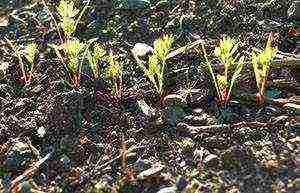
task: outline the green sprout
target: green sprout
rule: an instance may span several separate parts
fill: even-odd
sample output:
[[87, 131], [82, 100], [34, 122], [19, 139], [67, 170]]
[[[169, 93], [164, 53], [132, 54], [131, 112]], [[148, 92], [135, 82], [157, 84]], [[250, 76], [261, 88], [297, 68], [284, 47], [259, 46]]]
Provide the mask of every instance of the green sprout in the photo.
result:
[[114, 85], [115, 85], [114, 90], [115, 95], [119, 97], [120, 98], [122, 94], [123, 85], [122, 76], [123, 70], [122, 66], [118, 60], [118, 56], [115, 54], [111, 52], [110, 51], [108, 58], [108, 62], [109, 64], [107, 76], [113, 81]]
[[87, 58], [90, 66], [92, 70], [93, 74], [95, 78], [95, 79], [99, 79], [100, 75], [99, 61], [100, 63], [101, 59], [103, 59], [106, 54], [106, 51], [103, 46], [98, 43], [96, 43], [93, 47], [93, 51], [87, 51]]
[[[233, 39], [224, 37], [223, 40], [220, 41], [220, 45], [217, 47], [216, 47], [214, 52], [216, 57], [218, 57], [222, 64], [224, 65], [225, 69], [224, 75], [225, 81], [226, 83], [228, 79], [228, 74], [230, 69], [234, 64], [236, 60], [236, 59], [234, 56], [238, 48], [239, 44], [234, 41]], [[237, 56], [235, 57], [238, 57], [238, 53]]]
[[87, 44], [83, 43], [81, 43], [78, 39], [74, 39], [72, 40], [68, 40], [64, 43], [58, 46], [54, 45], [52, 45], [57, 55], [61, 61], [66, 67], [70, 77], [72, 84], [75, 88], [79, 88], [80, 85], [81, 71], [82, 64], [86, 53]]
[[136, 53], [133, 52], [133, 54], [138, 63], [138, 64], [150, 81], [159, 95], [163, 94], [163, 85], [164, 73], [167, 57], [171, 50], [172, 43], [174, 42], [174, 38], [172, 36], [166, 35], [165, 36], [161, 38], [154, 41], [154, 48], [153, 55], [150, 56], [148, 62], [148, 68], [147, 70], [146, 66], [143, 61], [138, 58]]
[[167, 35], [162, 38], [154, 41], [154, 53], [149, 59], [149, 68], [147, 73], [149, 78], [155, 87], [157, 91], [160, 95], [163, 93], [163, 88], [164, 74], [167, 57], [170, 52], [172, 44], [174, 41], [173, 37]]
[[81, 12], [77, 9], [74, 5], [74, 2], [72, 1], [61, 0], [57, 10], [60, 16], [61, 21], [59, 24], [61, 27], [64, 33], [67, 37], [68, 39], [76, 30], [76, 28], [83, 14], [87, 8], [89, 1], [88, 1], [87, 5], [83, 8]]
[[260, 53], [256, 53], [254, 48], [252, 54], [252, 63], [255, 75], [257, 86], [259, 91], [257, 94], [257, 103], [259, 104], [263, 103], [265, 96], [265, 94], [267, 79], [271, 64], [272, 61], [276, 55], [277, 51], [278, 51], [277, 47], [272, 47], [272, 43], [273, 37], [272, 32], [269, 36], [265, 49]]
[[[210, 74], [216, 90], [219, 102], [221, 102], [221, 104], [227, 104], [231, 96], [232, 90], [235, 84], [238, 80], [240, 76], [243, 69], [244, 63], [244, 56], [240, 56], [240, 54], [236, 53], [236, 52], [238, 48], [238, 44], [233, 40], [229, 38], [222, 38], [224, 39], [220, 41], [220, 46], [216, 47], [214, 52], [216, 57], [217, 57], [224, 66], [224, 74], [219, 74], [215, 75], [212, 65], [209, 61], [207, 55], [204, 45], [202, 43], [202, 48], [207, 65], [209, 74]], [[230, 74], [232, 74], [231, 79], [232, 80], [228, 80]]]
[[22, 48], [18, 46], [13, 44], [10, 40], [6, 39], [11, 48], [14, 50], [15, 54], [19, 61], [19, 63], [22, 73], [22, 78], [25, 84], [26, 85], [30, 85], [32, 82], [33, 75], [35, 62], [37, 54], [38, 54], [38, 45], [35, 43], [30, 43], [25, 46], [24, 49], [20, 49]]
[[[89, 40], [88, 43], [82, 43], [78, 40], [76, 38], [72, 38], [73, 33], [76, 31], [76, 28], [80, 20], [88, 6], [91, 0], [89, 0], [81, 12], [74, 6], [74, 2], [72, 1], [61, 0], [57, 10], [59, 14], [61, 21], [59, 24], [63, 31], [67, 39], [63, 40], [61, 36], [61, 45], [50, 45], [55, 51], [57, 55], [61, 61], [65, 66], [67, 70], [73, 86], [78, 89], [80, 85], [81, 69], [83, 61], [87, 53], [87, 49], [89, 46], [95, 39]], [[57, 24], [55, 20], [50, 12], [49, 12], [51, 16], [54, 21], [54, 23]], [[59, 36], [61, 32], [56, 24]], [[44, 5], [47, 9], [49, 11], [47, 6], [43, 0]]]
[[198, 40], [188, 45], [172, 51], [172, 44], [174, 43], [174, 39], [172, 36], [166, 35], [154, 41], [154, 43], [153, 54], [149, 57], [148, 61], [148, 65], [145, 64], [145, 62], [138, 58], [139, 54], [138, 52], [139, 51], [134, 48], [132, 50], [133, 55], [138, 64], [148, 78], [158, 94], [159, 94], [161, 97], [164, 91], [164, 76], [166, 64], [166, 62], [168, 59], [173, 57], [181, 53], [185, 52], [199, 44], [202, 40]]

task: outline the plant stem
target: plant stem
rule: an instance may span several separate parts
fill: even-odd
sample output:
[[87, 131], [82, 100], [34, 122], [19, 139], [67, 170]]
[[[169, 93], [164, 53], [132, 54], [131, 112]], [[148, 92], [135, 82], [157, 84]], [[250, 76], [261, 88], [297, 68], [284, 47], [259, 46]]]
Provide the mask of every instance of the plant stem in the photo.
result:
[[22, 74], [25, 84], [26, 84], [27, 79], [26, 74], [25, 67], [24, 69], [24, 64], [22, 60], [21, 55], [18, 49], [13, 45], [9, 39], [5, 38], [8, 43], [10, 46], [14, 51], [19, 61], [19, 64], [21, 68]]
[[218, 98], [220, 99], [222, 97], [220, 92], [218, 84], [213, 72], [213, 70], [209, 61], [207, 55], [204, 45], [203, 41], [202, 43], [201, 41], [202, 52], [203, 50], [204, 56], [205, 57], [209, 70], [209, 71], [211, 74], [215, 87], [215, 88], [217, 92]]
[[261, 86], [260, 93], [261, 98], [262, 96], [262, 102], [264, 99], [265, 90], [266, 86], [266, 82], [267, 80], [266, 79], [266, 75], [263, 79]]
[[229, 63], [225, 62], [225, 79], [226, 87], [227, 87], [228, 73], [228, 64]]
[[160, 72], [158, 79], [159, 77], [159, 94], [162, 95], [163, 93], [163, 83], [164, 75], [163, 77], [166, 61], [164, 60], [162, 60], [162, 64], [161, 73]]
[[42, 2], [44, 6], [49, 14], [54, 23], [60, 39], [61, 43], [65, 42], [64, 41], [60, 32], [59, 26], [58, 25], [53, 15], [50, 11], [47, 5], [44, 0], [42, 0]]
[[88, 0], [87, 4], [85, 6], [81, 12], [75, 23], [75, 29], [76, 29], [78, 24], [80, 20], [83, 15], [83, 14], [87, 8], [90, 2], [90, 0]]

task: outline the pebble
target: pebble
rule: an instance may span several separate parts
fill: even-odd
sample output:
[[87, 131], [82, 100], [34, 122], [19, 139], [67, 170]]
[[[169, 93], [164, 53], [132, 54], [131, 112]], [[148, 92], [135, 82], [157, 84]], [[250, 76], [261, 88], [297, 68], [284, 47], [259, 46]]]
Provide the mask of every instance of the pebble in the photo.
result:
[[31, 100], [27, 98], [23, 98], [21, 99], [15, 104], [15, 108], [19, 109], [20, 110], [28, 106], [31, 102]]
[[164, 165], [158, 164], [154, 164], [152, 167], [138, 174], [137, 178], [140, 180], [145, 180], [147, 178], [161, 173], [164, 168]]
[[43, 89], [42, 85], [38, 85], [36, 86], [32, 89], [32, 93], [33, 92], [36, 94], [38, 94], [42, 92], [42, 87]]
[[44, 137], [46, 133], [46, 129], [42, 126], [38, 128], [37, 133], [40, 138], [43, 138]]
[[203, 114], [200, 116], [189, 115], [185, 117], [184, 118], [184, 122], [193, 126], [202, 126], [207, 125], [208, 120], [207, 122], [208, 117], [207, 114]]
[[171, 95], [166, 95], [168, 96], [164, 97], [164, 104], [168, 105], [172, 104], [183, 105], [187, 104], [187, 103], [186, 99], [182, 96], [177, 94], [169, 94]]
[[267, 113], [266, 114], [271, 116], [274, 115], [279, 115], [281, 113], [281, 109], [276, 107], [268, 106], [265, 108], [265, 112], [263, 113]]
[[166, 187], [162, 189], [157, 192], [158, 193], [177, 193], [178, 192], [176, 187]]
[[133, 54], [138, 57], [143, 57], [149, 54], [153, 53], [154, 49], [150, 46], [144, 43], [136, 43], [131, 51], [132, 51]]
[[7, 154], [6, 163], [7, 168], [10, 170], [15, 171], [24, 170], [27, 164], [29, 164], [32, 160], [34, 155], [29, 145], [16, 139], [15, 140]]
[[211, 154], [207, 155], [203, 160], [203, 163], [207, 165], [211, 165], [214, 164], [212, 165], [218, 164], [219, 160], [219, 157], [217, 155], [213, 154]]
[[69, 157], [67, 155], [63, 155], [60, 160], [63, 164], [66, 169], [70, 169], [71, 165], [71, 161]]
[[293, 182], [293, 184], [294, 188], [300, 190], [300, 178], [296, 178]]
[[151, 168], [152, 163], [148, 160], [144, 159], [138, 159], [135, 164], [135, 170], [136, 168], [137, 172], [141, 172], [146, 170], [150, 168]]
[[193, 114], [198, 115], [198, 116], [203, 114], [204, 112], [205, 111], [201, 108], [195, 108], [194, 110], [193, 108], [193, 112], [192, 110]]
[[14, 90], [8, 85], [6, 84], [0, 84], [0, 96], [5, 97], [10, 96], [12, 91]]
[[283, 107], [287, 109], [289, 112], [293, 112], [297, 115], [299, 115], [300, 113], [300, 105], [298, 104], [290, 103], [288, 103], [283, 106]]
[[176, 186], [177, 190], [182, 191], [186, 188], [188, 184], [188, 180], [184, 177], [183, 176], [179, 176], [176, 181]]

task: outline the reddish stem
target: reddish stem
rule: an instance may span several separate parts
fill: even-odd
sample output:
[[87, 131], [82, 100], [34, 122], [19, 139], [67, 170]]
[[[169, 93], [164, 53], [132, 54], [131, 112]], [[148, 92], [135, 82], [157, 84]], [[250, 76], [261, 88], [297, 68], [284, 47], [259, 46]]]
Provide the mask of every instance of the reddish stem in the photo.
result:
[[119, 99], [121, 99], [122, 95], [123, 87], [123, 81], [121, 77], [117, 77], [119, 78], [116, 78], [116, 82], [117, 86], [116, 94]]
[[256, 99], [257, 105], [261, 105], [262, 104], [264, 100], [263, 99], [263, 95], [262, 97], [261, 93], [257, 93], [256, 95]]

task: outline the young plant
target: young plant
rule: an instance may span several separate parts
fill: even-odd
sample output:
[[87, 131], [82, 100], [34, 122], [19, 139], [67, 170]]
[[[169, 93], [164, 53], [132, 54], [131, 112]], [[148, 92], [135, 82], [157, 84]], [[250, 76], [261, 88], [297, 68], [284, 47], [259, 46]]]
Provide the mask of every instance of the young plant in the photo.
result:
[[149, 68], [148, 69], [143, 65], [141, 65], [141, 66], [158, 93], [161, 95], [163, 92], [163, 88], [164, 74], [166, 62], [167, 57], [171, 49], [172, 44], [174, 41], [173, 37], [167, 35], [162, 38], [154, 41], [154, 54], [150, 56], [148, 63]]
[[134, 47], [132, 50], [133, 55], [138, 64], [150, 81], [154, 87], [156, 91], [160, 96], [163, 94], [164, 80], [164, 75], [166, 63], [167, 60], [194, 47], [199, 44], [202, 40], [198, 40], [186, 46], [180, 48], [171, 52], [174, 40], [173, 36], [166, 35], [154, 41], [154, 46], [153, 50], [149, 49], [147, 45], [147, 50], [151, 50], [153, 52], [151, 56], [150, 56], [146, 66], [145, 62], [140, 59], [139, 58], [138, 49], [137, 51]]
[[14, 51], [17, 58], [18, 58], [20, 67], [22, 72], [22, 79], [27, 86], [31, 84], [32, 82], [33, 75], [35, 63], [36, 61], [36, 57], [38, 53], [38, 48], [37, 44], [33, 43], [30, 43], [25, 46], [23, 50], [19, 47], [15, 45], [10, 41], [7, 39], [8, 44], [9, 44]]
[[273, 37], [272, 32], [269, 36], [265, 49], [260, 53], [256, 53], [253, 49], [252, 56], [252, 63], [255, 75], [257, 86], [259, 91], [256, 98], [258, 104], [262, 104], [264, 102], [266, 86], [268, 74], [270, 69], [271, 63], [274, 58], [275, 57], [278, 50], [277, 47], [272, 47], [272, 43]]
[[122, 77], [122, 66], [118, 60], [118, 56], [115, 54], [111, 52], [110, 51], [108, 58], [109, 67], [108, 68], [108, 72], [107, 76], [113, 81], [114, 85], [114, 92], [115, 96], [117, 96], [119, 100], [120, 99], [122, 95], [123, 84]]
[[[79, 88], [80, 85], [81, 71], [82, 64], [86, 54], [87, 48], [89, 44], [82, 43], [77, 39], [71, 37], [76, 30], [76, 28], [83, 14], [87, 8], [89, 4], [90, 0], [88, 2], [82, 10], [81, 12], [76, 8], [74, 6], [74, 2], [72, 1], [61, 0], [59, 6], [57, 10], [59, 14], [61, 21], [59, 24], [63, 31], [65, 36], [65, 40], [61, 37], [59, 28], [57, 29], [61, 39], [61, 44], [57, 46], [58, 45], [50, 45], [55, 51], [57, 55], [61, 61], [65, 66], [67, 70], [73, 86], [75, 88]], [[90, 43], [95, 40], [93, 38], [90, 42]], [[47, 7], [45, 3], [43, 4]], [[55, 20], [53, 21], [57, 24]]]
[[68, 40], [76, 30], [76, 28], [85, 10], [86, 10], [89, 3], [89, 0], [86, 6], [83, 9], [79, 15], [79, 11], [80, 12], [75, 6], [74, 8], [74, 2], [72, 1], [61, 0], [59, 6], [57, 10], [60, 16], [61, 21], [59, 24]]
[[82, 65], [85, 55], [86, 51], [86, 47], [87, 47], [85, 43], [81, 43], [79, 40], [75, 39], [71, 40], [68, 40], [64, 43], [58, 46], [54, 45], [51, 46], [54, 48], [57, 55], [60, 59], [63, 64], [65, 65], [74, 88], [80, 88], [81, 70]]
[[[219, 46], [215, 48], [214, 52], [216, 57], [218, 57], [221, 62], [224, 66], [225, 70], [224, 75], [224, 79], [226, 83], [228, 79], [228, 74], [231, 67], [234, 65], [236, 58], [234, 58], [235, 53], [237, 50], [239, 45], [233, 40], [230, 38], [223, 37], [223, 38], [220, 42]], [[238, 56], [239, 55], [235, 56], [238, 57]]]
[[93, 46], [93, 50], [92, 51], [88, 50], [87, 53], [87, 57], [88, 61], [93, 73], [95, 79], [98, 80], [100, 76], [100, 72], [99, 63], [104, 57], [106, 55], [106, 51], [103, 47], [103, 46], [98, 43], [97, 43]]
[[[236, 52], [238, 48], [238, 44], [233, 41], [232, 39], [228, 38], [222, 38], [224, 39], [220, 41], [220, 46], [216, 47], [214, 52], [216, 57], [217, 57], [224, 66], [224, 73], [222, 74], [217, 74], [217, 77], [215, 77], [214, 71], [211, 64], [208, 59], [205, 49], [204, 45], [202, 43], [202, 49], [207, 63], [208, 71], [214, 83], [218, 98], [218, 100], [221, 104], [226, 105], [230, 99], [232, 90], [235, 84], [240, 76], [241, 73], [244, 65], [244, 56], [240, 57], [240, 55], [235, 53]], [[231, 75], [232, 73], [231, 80], [229, 80], [230, 73]]]

